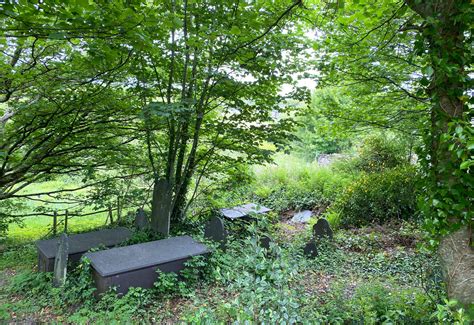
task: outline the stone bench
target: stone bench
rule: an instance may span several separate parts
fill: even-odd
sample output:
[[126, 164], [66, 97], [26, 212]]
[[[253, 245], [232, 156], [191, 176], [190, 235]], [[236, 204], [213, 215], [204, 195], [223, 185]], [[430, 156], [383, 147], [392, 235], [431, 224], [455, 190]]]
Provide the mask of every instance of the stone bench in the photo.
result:
[[197, 242], [188, 236], [180, 236], [171, 238], [101, 251], [85, 254], [90, 260], [92, 268], [93, 276], [97, 289], [96, 294], [100, 294], [105, 292], [112, 287], [116, 287], [118, 293], [125, 294], [130, 287], [152, 288], [158, 277], [157, 270], [158, 269], [164, 272], [175, 272], [177, 273], [185, 267], [184, 263], [192, 256], [209, 254], [208, 248], [204, 245]]
[[251, 219], [254, 215], [267, 213], [272, 210], [268, 208], [260, 205], [252, 203], [251, 203], [231, 208], [220, 209], [220, 213], [226, 218], [231, 220], [242, 219]]
[[[78, 262], [84, 253], [93, 248], [101, 246], [112, 247], [121, 243], [131, 237], [131, 231], [126, 228], [118, 227], [119, 228], [107, 229], [72, 235], [69, 236], [69, 243], [68, 260], [73, 262]], [[38, 271], [51, 272], [54, 270], [54, 262], [57, 251], [59, 238], [52, 238], [54, 239], [36, 241], [36, 245], [38, 253]]]

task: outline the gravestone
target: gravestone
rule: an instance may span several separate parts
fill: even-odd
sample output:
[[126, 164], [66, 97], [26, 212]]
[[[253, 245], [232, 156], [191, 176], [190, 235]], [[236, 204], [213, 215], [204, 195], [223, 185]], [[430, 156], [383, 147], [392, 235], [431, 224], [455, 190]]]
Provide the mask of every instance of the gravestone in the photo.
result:
[[292, 217], [291, 222], [296, 223], [308, 223], [312, 216], [312, 211], [308, 210], [304, 210], [302, 211], [297, 213]]
[[258, 204], [250, 203], [243, 205], [237, 206], [232, 208], [220, 209], [220, 213], [226, 218], [232, 220], [243, 218], [255, 217], [255, 216], [260, 214], [264, 214], [272, 210], [268, 208]]
[[[106, 229], [84, 233], [68, 235], [68, 263], [77, 263], [81, 260], [82, 255], [92, 248], [100, 247], [101, 246], [112, 247], [121, 243], [129, 239], [132, 234], [127, 228], [119, 227], [118, 228]], [[59, 237], [46, 240], [40, 240], [35, 243], [37, 248], [38, 256], [38, 270], [42, 272], [53, 272], [58, 245]]]
[[209, 221], [206, 225], [204, 235], [205, 238], [222, 243], [221, 244], [222, 249], [225, 245], [226, 240], [227, 236], [227, 232], [225, 229], [223, 220], [221, 218], [214, 216]]
[[331, 239], [333, 238], [333, 232], [331, 228], [330, 227], [329, 223], [326, 219], [322, 218], [317, 221], [317, 222], [313, 227], [313, 234], [315, 239], [321, 239], [324, 237]]
[[63, 233], [60, 237], [58, 243], [58, 247], [55, 259], [54, 266], [54, 272], [53, 285], [57, 287], [64, 285], [66, 279], [67, 267], [69, 248], [69, 239], [67, 234]]
[[106, 292], [112, 287], [116, 288], [118, 294], [126, 294], [130, 287], [152, 288], [158, 277], [157, 269], [163, 272], [173, 272], [178, 273], [186, 267], [186, 262], [191, 258], [198, 255], [205, 256], [211, 251], [204, 245], [196, 241], [189, 236], [179, 236], [161, 240], [120, 247], [85, 254], [90, 260], [92, 271], [92, 276], [98, 289], [94, 292], [97, 297], [101, 294]]
[[304, 254], [304, 255], [309, 257], [314, 258], [318, 255], [318, 251], [316, 243], [313, 239], [306, 244], [303, 250]]
[[135, 226], [137, 229], [138, 230], [144, 230], [148, 228], [149, 228], [149, 222], [147, 217], [143, 209], [141, 208], [140, 207], [137, 211], [135, 218]]
[[259, 242], [259, 246], [268, 250], [270, 248], [270, 244], [272, 240], [271, 239], [269, 236], [264, 235], [260, 237]]

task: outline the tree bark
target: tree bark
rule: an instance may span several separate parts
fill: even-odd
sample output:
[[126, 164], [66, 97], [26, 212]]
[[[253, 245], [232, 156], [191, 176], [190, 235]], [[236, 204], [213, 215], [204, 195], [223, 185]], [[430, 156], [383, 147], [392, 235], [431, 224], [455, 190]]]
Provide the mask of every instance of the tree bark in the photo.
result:
[[[427, 92], [432, 101], [431, 118], [431, 139], [430, 162], [433, 178], [432, 186], [435, 191], [448, 192], [459, 181], [453, 172], [453, 168], [459, 168], [460, 161], [454, 152], [449, 149], [450, 144], [442, 139], [443, 134], [447, 134], [450, 123], [466, 119], [468, 107], [461, 99], [466, 87], [461, 77], [466, 75], [464, 58], [467, 56], [463, 45], [466, 23], [459, 19], [461, 5], [466, 4], [466, 0], [456, 0], [452, 1], [440, 0], [423, 1], [407, 0], [407, 4], [425, 20], [425, 26], [423, 31], [425, 40], [429, 43], [428, 53], [433, 73]], [[439, 250], [449, 298], [458, 300], [462, 304], [467, 306], [474, 301], [474, 252], [470, 244], [472, 233], [471, 225], [466, 225], [441, 239]], [[449, 215], [446, 223], [460, 223], [461, 217], [457, 215]]]

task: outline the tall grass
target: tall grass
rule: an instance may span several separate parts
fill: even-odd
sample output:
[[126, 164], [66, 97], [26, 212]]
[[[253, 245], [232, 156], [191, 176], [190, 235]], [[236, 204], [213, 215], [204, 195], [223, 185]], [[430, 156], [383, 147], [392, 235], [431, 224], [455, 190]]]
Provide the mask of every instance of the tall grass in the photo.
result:
[[255, 179], [253, 190], [255, 195], [261, 200], [275, 209], [279, 210], [311, 208], [323, 208], [333, 202], [342, 190], [354, 179], [354, 175], [342, 171], [330, 166], [320, 166], [315, 162], [307, 162], [297, 157], [289, 155], [278, 154], [275, 159], [275, 163], [270, 165], [256, 167], [254, 171]]

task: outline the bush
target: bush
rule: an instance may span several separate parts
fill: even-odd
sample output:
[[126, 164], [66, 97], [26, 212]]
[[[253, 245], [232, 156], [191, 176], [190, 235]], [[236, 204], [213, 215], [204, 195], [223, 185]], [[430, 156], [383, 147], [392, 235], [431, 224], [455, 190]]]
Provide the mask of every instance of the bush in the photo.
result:
[[358, 156], [354, 162], [357, 169], [361, 171], [370, 172], [379, 172], [405, 164], [408, 162], [408, 153], [406, 152], [406, 148], [399, 140], [391, 139], [378, 135], [366, 137], [358, 149]]
[[364, 173], [349, 185], [342, 194], [331, 207], [328, 213], [340, 216], [339, 221], [342, 226], [362, 226], [367, 225], [373, 222], [381, 223], [393, 220], [407, 220], [414, 216], [416, 209], [416, 194], [415, 185], [417, 177], [414, 167], [410, 166], [403, 166], [377, 173]]

